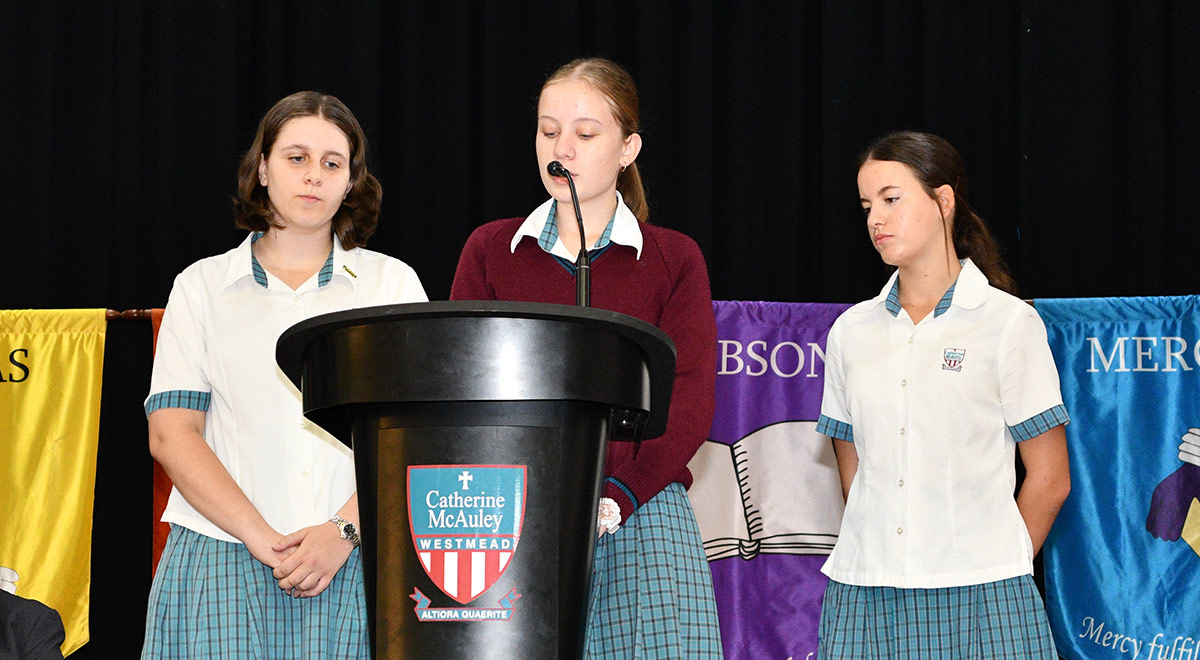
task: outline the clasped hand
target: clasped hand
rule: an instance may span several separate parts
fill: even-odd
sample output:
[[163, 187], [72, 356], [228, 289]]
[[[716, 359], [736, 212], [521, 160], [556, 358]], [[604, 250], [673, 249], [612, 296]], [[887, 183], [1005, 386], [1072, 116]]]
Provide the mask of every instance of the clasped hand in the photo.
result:
[[263, 544], [256, 547], [248, 547], [255, 558], [272, 569], [279, 588], [296, 598], [315, 597], [323, 592], [347, 560], [353, 548], [350, 542], [340, 537], [339, 531], [334, 525], [323, 523], [301, 529], [278, 539], [270, 546]]

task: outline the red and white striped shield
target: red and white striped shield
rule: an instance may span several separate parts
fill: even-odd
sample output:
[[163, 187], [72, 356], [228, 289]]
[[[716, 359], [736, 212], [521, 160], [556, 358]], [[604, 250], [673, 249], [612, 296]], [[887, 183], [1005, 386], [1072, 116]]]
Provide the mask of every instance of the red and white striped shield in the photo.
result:
[[415, 551], [426, 574], [447, 596], [465, 605], [480, 596], [496, 582], [504, 572], [517, 548], [523, 521], [526, 486], [526, 467], [518, 465], [438, 465], [434, 466], [409, 466], [408, 471], [408, 508]]

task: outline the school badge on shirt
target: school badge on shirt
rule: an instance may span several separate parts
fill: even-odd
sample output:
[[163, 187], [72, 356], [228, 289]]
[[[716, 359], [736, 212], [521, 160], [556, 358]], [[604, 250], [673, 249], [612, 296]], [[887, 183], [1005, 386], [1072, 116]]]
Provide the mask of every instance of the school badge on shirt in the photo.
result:
[[943, 370], [961, 372], [963, 361], [965, 357], [965, 349], [955, 348], [945, 348], [944, 353]]
[[[411, 531], [415, 549], [424, 571], [444, 594], [464, 605], [483, 595], [503, 574], [517, 548], [522, 528], [526, 490], [526, 467], [522, 465], [438, 465], [434, 466], [409, 466], [408, 471], [408, 504]], [[521, 596], [514, 588], [499, 599], [499, 607], [471, 608], [429, 608], [430, 599], [415, 587], [410, 597], [418, 603], [415, 609], [420, 621], [506, 621], [511, 619], [514, 601]]]

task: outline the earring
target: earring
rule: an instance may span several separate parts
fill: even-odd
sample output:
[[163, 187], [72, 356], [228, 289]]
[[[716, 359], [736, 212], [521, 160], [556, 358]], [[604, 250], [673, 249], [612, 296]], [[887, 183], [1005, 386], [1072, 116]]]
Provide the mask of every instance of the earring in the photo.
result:
[[620, 169], [620, 172], [624, 173], [626, 170], [628, 166], [629, 165], [623, 164]]

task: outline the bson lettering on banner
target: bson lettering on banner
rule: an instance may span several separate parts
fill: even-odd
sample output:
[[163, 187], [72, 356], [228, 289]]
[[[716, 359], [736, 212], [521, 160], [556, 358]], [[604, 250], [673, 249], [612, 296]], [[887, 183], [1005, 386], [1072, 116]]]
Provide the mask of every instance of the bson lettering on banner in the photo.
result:
[[756, 340], [743, 343], [737, 340], [720, 339], [720, 368], [717, 375], [731, 375], [744, 374], [748, 376], [761, 376], [771, 373], [782, 378], [792, 378], [804, 372], [806, 378], [817, 378], [822, 374], [825, 355], [823, 348], [818, 343], [808, 342], [806, 348], [795, 342], [783, 341], [772, 345], [763, 340]]

